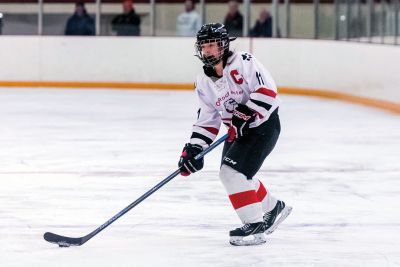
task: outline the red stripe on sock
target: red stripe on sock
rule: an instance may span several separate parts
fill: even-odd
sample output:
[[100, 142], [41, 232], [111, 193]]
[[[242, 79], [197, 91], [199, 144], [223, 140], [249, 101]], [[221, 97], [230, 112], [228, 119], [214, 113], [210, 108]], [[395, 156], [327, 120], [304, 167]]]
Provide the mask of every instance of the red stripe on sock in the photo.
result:
[[258, 190], [256, 194], [257, 194], [257, 197], [260, 202], [264, 199], [267, 194], [267, 190], [266, 189], [260, 180], [260, 185]]
[[231, 202], [235, 210], [245, 206], [255, 203], [259, 202], [257, 195], [255, 190], [248, 190], [250, 191], [246, 191], [237, 193], [230, 195], [229, 196]]

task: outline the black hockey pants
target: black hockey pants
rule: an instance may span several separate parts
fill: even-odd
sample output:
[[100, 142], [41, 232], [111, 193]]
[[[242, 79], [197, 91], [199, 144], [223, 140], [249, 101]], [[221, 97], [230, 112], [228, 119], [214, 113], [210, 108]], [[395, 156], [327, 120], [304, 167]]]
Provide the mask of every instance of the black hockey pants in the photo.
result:
[[266, 122], [256, 128], [252, 128], [250, 132], [239, 140], [229, 143], [226, 140], [224, 145], [221, 164], [227, 165], [239, 172], [244, 174], [248, 179], [252, 179], [254, 175], [258, 172], [267, 156], [269, 155], [274, 148], [279, 136], [281, 129], [278, 111], [276, 110]]

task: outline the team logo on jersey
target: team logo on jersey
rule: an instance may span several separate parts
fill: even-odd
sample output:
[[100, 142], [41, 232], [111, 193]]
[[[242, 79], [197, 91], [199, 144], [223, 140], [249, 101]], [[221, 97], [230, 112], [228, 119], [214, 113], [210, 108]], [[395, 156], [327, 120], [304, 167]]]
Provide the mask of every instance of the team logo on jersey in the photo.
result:
[[227, 112], [232, 113], [233, 113], [234, 109], [236, 108], [238, 104], [234, 99], [231, 98], [229, 99], [228, 100], [224, 102], [224, 106]]
[[252, 57], [253, 56], [247, 53], [245, 53], [241, 55], [243, 60], [245, 60], [250, 61]]
[[240, 75], [237, 69], [235, 69], [231, 71], [230, 74], [235, 83], [240, 85], [241, 84], [242, 84], [244, 80], [243, 81], [242, 75]]
[[228, 93], [227, 91], [226, 94], [218, 98], [215, 104], [217, 105], [215, 106], [220, 106], [222, 101], [223, 101], [227, 100], [230, 95], [229, 91]]

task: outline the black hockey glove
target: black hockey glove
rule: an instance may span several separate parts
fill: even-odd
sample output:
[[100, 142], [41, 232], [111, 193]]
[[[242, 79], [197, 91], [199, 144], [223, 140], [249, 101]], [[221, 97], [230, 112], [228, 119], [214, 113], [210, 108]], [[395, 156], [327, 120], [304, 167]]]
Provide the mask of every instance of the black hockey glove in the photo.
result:
[[204, 160], [203, 158], [196, 160], [194, 159], [196, 155], [197, 155], [203, 151], [203, 148], [199, 145], [193, 145], [189, 143], [187, 143], [183, 149], [182, 154], [178, 163], [178, 167], [179, 167], [181, 171], [181, 175], [186, 176], [190, 175], [190, 174], [200, 170], [203, 168], [204, 164]]
[[233, 114], [231, 121], [230, 127], [228, 131], [228, 142], [232, 142], [236, 139], [240, 139], [241, 138], [247, 134], [249, 130], [249, 126], [255, 119], [257, 113], [250, 109], [250, 108], [243, 104], [238, 104], [238, 106], [234, 109]]

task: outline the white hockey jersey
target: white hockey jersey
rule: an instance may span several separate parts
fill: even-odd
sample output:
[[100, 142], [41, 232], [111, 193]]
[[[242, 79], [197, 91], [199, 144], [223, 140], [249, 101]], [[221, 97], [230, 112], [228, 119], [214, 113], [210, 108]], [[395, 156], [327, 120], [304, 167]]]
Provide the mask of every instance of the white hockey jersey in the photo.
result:
[[278, 109], [279, 103], [276, 84], [270, 74], [260, 62], [252, 55], [246, 52], [233, 52], [233, 55], [229, 57], [226, 65], [223, 71], [223, 77], [216, 79], [206, 76], [203, 72], [197, 76], [195, 87], [199, 102], [198, 118], [192, 129], [192, 135], [190, 139], [190, 143], [200, 145], [204, 148], [210, 145], [216, 137], [219, 131], [222, 122], [227, 126], [229, 126], [234, 109], [238, 103], [245, 104], [251, 109], [257, 112], [257, 116], [254, 122], [250, 123], [250, 128], [256, 127], [267, 121], [274, 110]]

